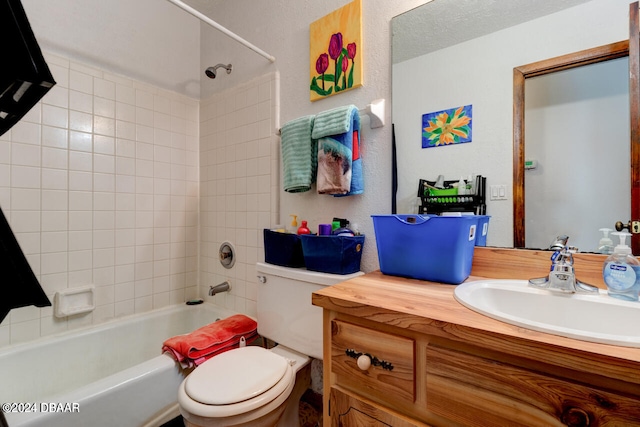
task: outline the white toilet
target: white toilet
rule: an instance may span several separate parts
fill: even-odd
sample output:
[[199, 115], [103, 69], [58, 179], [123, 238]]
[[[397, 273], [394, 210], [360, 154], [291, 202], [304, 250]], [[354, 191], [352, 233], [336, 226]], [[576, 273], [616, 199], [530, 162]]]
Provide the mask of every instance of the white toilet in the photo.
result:
[[187, 427], [266, 426], [298, 427], [298, 409], [299, 399], [309, 386], [310, 376], [308, 366], [311, 358], [322, 359], [322, 309], [311, 304], [311, 293], [325, 287], [364, 274], [339, 275], [315, 272], [297, 268], [289, 268], [258, 262], [256, 268], [258, 276], [257, 313], [258, 330], [259, 334], [276, 342], [277, 346], [269, 350], [256, 346], [249, 346], [228, 351], [206, 361], [192, 372], [181, 384], [178, 397], [181, 412]]

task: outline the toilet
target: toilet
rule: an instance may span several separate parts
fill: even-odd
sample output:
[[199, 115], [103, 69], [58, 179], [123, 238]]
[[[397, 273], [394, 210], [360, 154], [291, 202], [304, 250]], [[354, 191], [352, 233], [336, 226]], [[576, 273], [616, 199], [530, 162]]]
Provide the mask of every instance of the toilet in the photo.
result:
[[256, 346], [247, 346], [225, 352], [206, 361], [189, 374], [179, 388], [178, 401], [186, 427], [220, 427], [241, 426], [264, 427], [299, 427], [298, 416], [299, 399], [310, 386], [310, 360], [323, 358], [322, 309], [311, 304], [311, 295], [315, 290], [364, 274], [360, 272], [347, 275], [339, 275], [309, 271], [302, 268], [290, 268], [257, 262], [256, 269], [258, 277], [257, 310], [258, 334], [279, 344], [269, 350]]

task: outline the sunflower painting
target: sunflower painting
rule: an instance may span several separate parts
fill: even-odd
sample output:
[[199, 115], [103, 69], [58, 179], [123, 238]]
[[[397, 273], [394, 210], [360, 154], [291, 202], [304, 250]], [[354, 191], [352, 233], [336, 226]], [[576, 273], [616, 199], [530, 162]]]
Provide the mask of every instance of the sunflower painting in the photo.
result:
[[426, 148], [463, 143], [472, 141], [472, 105], [467, 105], [456, 108], [425, 114], [422, 117], [422, 148]]

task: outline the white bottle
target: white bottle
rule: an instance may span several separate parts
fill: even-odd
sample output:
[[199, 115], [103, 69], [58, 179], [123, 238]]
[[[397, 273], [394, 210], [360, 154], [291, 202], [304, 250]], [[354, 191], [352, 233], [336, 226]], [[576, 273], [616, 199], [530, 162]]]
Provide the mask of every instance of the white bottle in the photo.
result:
[[608, 236], [612, 229], [606, 228], [602, 228], [598, 230], [603, 233], [603, 237], [599, 240], [597, 252], [603, 254], [607, 254], [609, 255], [613, 253], [614, 247], [613, 242]]
[[608, 289], [608, 295], [620, 299], [630, 301], [638, 301], [640, 288], [640, 263], [631, 253], [631, 248], [624, 243], [627, 236], [631, 236], [631, 234], [626, 232], [615, 232], [611, 234], [620, 237], [620, 244], [615, 247], [613, 253], [605, 260], [603, 268], [603, 277]]
[[469, 175], [467, 179], [467, 183], [466, 187], [467, 191], [467, 194], [472, 195], [476, 195], [476, 191], [475, 186], [476, 176], [474, 175]]
[[457, 190], [457, 194], [460, 195], [465, 195], [466, 193], [466, 184], [463, 178], [461, 177], [458, 183]]

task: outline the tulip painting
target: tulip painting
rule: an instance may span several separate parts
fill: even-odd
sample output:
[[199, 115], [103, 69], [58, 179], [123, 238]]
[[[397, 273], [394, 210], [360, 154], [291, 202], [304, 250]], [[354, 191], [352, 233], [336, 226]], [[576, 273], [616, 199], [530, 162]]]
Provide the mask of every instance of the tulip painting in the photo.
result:
[[427, 148], [439, 146], [471, 142], [472, 138], [472, 105], [467, 105], [456, 108], [425, 114], [422, 117], [422, 148]]
[[[362, 13], [361, 0], [355, 0], [350, 3], [315, 22], [310, 25], [310, 99], [313, 101], [351, 89], [362, 85], [362, 36], [361, 21]], [[358, 54], [360, 59], [355, 60]]]

